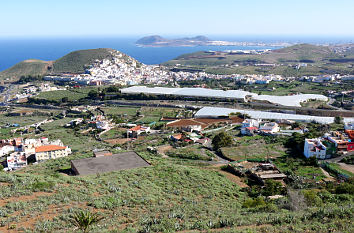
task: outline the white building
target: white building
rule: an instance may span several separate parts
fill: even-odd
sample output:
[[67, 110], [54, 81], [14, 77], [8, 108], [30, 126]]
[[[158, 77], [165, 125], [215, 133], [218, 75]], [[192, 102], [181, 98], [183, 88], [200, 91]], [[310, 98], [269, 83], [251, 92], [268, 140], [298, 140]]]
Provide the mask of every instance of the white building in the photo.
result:
[[308, 158], [314, 156], [319, 159], [324, 159], [329, 158], [326, 153], [327, 151], [326, 145], [325, 147], [320, 140], [321, 139], [305, 139], [304, 152], [305, 157]]
[[56, 145], [44, 145], [35, 148], [35, 157], [37, 162], [39, 162], [50, 159], [55, 159], [68, 156], [70, 153], [71, 155], [71, 149], [68, 147]]
[[97, 129], [107, 130], [109, 127], [109, 123], [106, 121], [97, 121], [96, 124]]
[[245, 119], [242, 123], [242, 128], [253, 127], [259, 127], [259, 121], [254, 119]]
[[280, 131], [280, 129], [279, 125], [275, 122], [268, 122], [270, 123], [266, 123], [260, 127], [260, 131], [267, 133], [275, 133]]
[[0, 157], [1, 157], [10, 153], [10, 152], [14, 152], [15, 151], [15, 147], [11, 145], [6, 145], [0, 148]]
[[27, 161], [26, 154], [23, 152], [16, 152], [7, 157], [7, 169], [11, 171], [12, 170], [14, 170], [28, 166], [27, 165]]
[[347, 130], [354, 130], [354, 122], [349, 122], [344, 124], [344, 129]]
[[150, 127], [146, 126], [143, 126], [139, 125], [137, 126], [136, 126], [132, 128], [127, 131], [127, 136], [129, 137], [136, 138], [142, 133], [149, 133], [150, 131]]

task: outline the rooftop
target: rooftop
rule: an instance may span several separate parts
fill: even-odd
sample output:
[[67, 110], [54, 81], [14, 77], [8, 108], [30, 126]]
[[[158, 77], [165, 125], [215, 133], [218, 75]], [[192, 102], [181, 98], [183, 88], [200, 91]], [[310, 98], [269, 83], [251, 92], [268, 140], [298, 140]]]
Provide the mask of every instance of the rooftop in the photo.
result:
[[62, 150], [66, 149], [66, 147], [55, 145], [44, 145], [42, 146], [36, 147], [35, 150], [36, 153], [41, 152], [54, 151], [58, 150]]
[[71, 161], [72, 168], [77, 175], [87, 175], [101, 173], [123, 170], [141, 167], [146, 167], [151, 165], [134, 152], [123, 152], [125, 153], [115, 154], [111, 156], [106, 156], [94, 158], [88, 158], [76, 160]]

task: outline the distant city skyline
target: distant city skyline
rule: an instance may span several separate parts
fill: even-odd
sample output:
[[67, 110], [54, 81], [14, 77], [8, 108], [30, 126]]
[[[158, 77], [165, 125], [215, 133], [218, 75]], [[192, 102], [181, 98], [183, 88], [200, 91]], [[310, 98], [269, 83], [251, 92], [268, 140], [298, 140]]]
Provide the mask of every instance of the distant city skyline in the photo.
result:
[[265, 1], [257, 0], [249, 1], [227, 0], [192, 0], [151, 0], [147, 1], [139, 0], [124, 1], [104, 0], [97, 1], [85, 0], [63, 0], [59, 1], [37, 0], [28, 1], [22, 0], [12, 0], [0, 3], [0, 38], [9, 37], [32, 37], [85, 36], [139, 36], [159, 34], [164, 36], [181, 35], [244, 35], [315, 36], [354, 37], [354, 0], [315, 0], [309, 1], [301, 0], [293, 1], [271, 0]]

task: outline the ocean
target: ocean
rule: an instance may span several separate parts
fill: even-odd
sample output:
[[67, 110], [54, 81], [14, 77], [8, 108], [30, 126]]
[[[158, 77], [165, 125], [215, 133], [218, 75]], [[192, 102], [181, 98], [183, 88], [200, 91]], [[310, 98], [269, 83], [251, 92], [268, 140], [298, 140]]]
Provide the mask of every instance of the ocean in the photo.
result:
[[[271, 48], [269, 47], [235, 46], [208, 46], [186, 47], [164, 47], [160, 48], [146, 47], [138, 47], [134, 44], [139, 38], [128, 37], [106, 38], [86, 38], [35, 38], [25, 39], [21, 38], [9, 39], [0, 39], [0, 71], [7, 69], [19, 62], [28, 59], [55, 60], [75, 50], [101, 48], [110, 48], [118, 50], [130, 56], [145, 64], [159, 64], [175, 58], [183, 54], [199, 51], [218, 50], [216, 51], [231, 50], [264, 49]], [[260, 42], [261, 41], [269, 42], [280, 41], [292, 41], [289, 39], [279, 39], [272, 37], [259, 39], [259, 37], [226, 37], [222, 38], [211, 38], [215, 40], [242, 41]], [[301, 40], [301, 39], [292, 38], [293, 42], [306, 41], [305, 39]]]

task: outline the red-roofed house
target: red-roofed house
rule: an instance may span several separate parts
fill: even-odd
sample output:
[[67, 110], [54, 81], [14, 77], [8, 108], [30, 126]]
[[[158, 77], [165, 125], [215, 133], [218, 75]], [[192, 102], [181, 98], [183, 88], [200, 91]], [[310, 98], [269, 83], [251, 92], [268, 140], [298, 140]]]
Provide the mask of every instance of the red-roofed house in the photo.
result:
[[258, 128], [256, 127], [243, 127], [245, 128], [241, 128], [241, 134], [243, 135], [247, 135], [251, 136], [255, 134], [258, 130]]
[[71, 149], [67, 147], [56, 145], [44, 145], [35, 148], [35, 157], [37, 162], [38, 162], [50, 159], [54, 159], [69, 156], [67, 155], [71, 154]]
[[182, 134], [174, 134], [176, 135], [171, 135], [171, 139], [174, 141], [177, 141], [182, 140], [183, 136]]
[[150, 132], [150, 127], [146, 126], [143, 126], [139, 125], [134, 127], [130, 129], [129, 129], [127, 133], [128, 137], [137, 138], [140, 134], [145, 132], [146, 133]]

